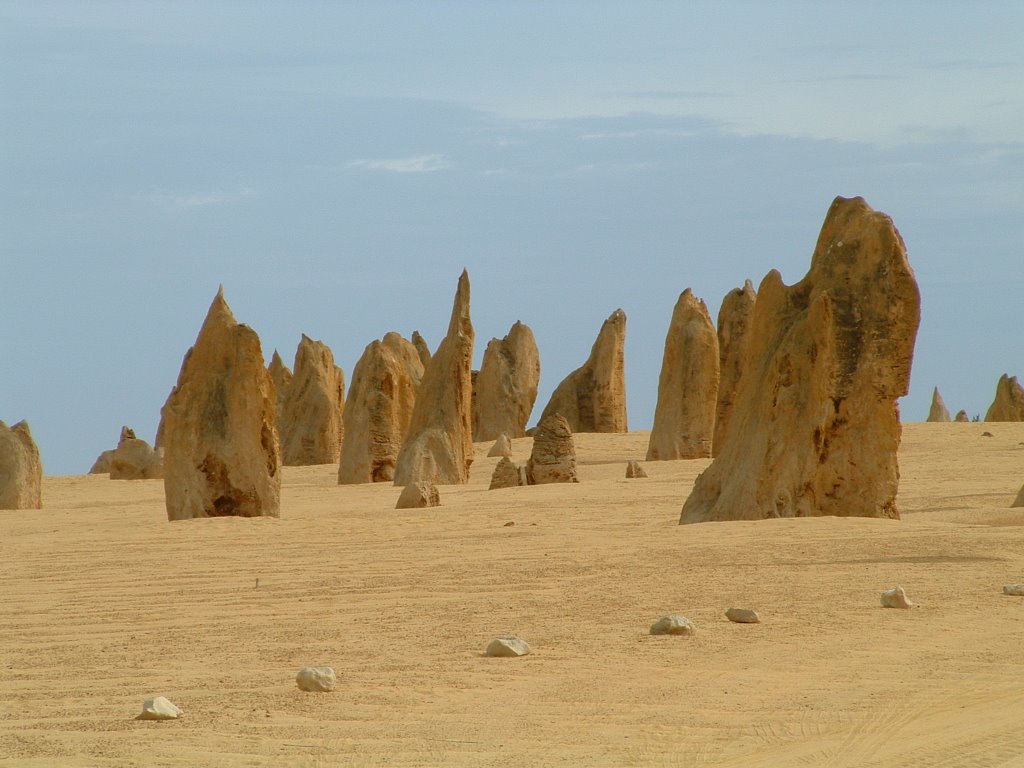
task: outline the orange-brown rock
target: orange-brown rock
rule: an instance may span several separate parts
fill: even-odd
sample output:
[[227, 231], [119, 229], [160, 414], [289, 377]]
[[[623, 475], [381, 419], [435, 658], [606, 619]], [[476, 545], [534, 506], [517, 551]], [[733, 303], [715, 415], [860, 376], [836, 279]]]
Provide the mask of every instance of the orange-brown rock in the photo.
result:
[[393, 481], [399, 452], [406, 436], [424, 369], [415, 346], [397, 333], [391, 332], [366, 347], [354, 370], [350, 389], [343, 415], [345, 438], [342, 444], [338, 476], [339, 484]]
[[933, 395], [928, 417], [926, 422], [950, 422], [950, 414], [937, 387], [933, 388]]
[[1024, 421], [1024, 388], [1019, 383], [1016, 377], [1011, 377], [1007, 374], [1003, 374], [998, 381], [994, 400], [986, 413], [985, 422], [1019, 422]]
[[900, 236], [888, 215], [872, 210], [862, 198], [837, 198], [831, 205], [820, 234], [808, 274], [794, 286], [784, 285], [778, 272], [772, 270], [761, 283], [750, 330], [749, 352], [723, 451], [698, 479], [682, 510], [680, 523], [722, 520], [825, 515], [897, 518], [898, 448], [901, 432], [896, 398], [906, 394], [920, 313], [920, 294]]
[[525, 467], [520, 466], [511, 461], [510, 457], [503, 457], [497, 464], [493, 472], [489, 486], [489, 490], [511, 487], [516, 487], [528, 484], [527, 481]]
[[164, 407], [164, 481], [167, 512], [170, 520], [224, 516], [280, 516], [280, 451], [275, 422], [275, 388], [264, 365], [259, 338], [251, 328], [236, 321], [220, 290], [212, 303], [194, 346], [186, 353], [176, 385]]
[[557, 413], [544, 416], [536, 428], [531, 455], [526, 466], [526, 477], [529, 485], [535, 485], [551, 483], [578, 483], [575, 450], [571, 427], [564, 417]]
[[42, 466], [39, 452], [27, 421], [22, 420], [10, 427], [0, 420], [0, 510], [41, 509]]
[[418, 481], [408, 484], [402, 491], [396, 504], [396, 509], [409, 509], [435, 507], [440, 506], [440, 495], [438, 489], [431, 481]]
[[327, 345], [303, 334], [296, 352], [292, 381], [287, 387], [278, 425], [283, 463], [287, 466], [302, 466], [338, 463], [343, 436], [343, 417], [345, 380], [342, 370], [335, 364], [332, 352]]
[[282, 422], [283, 408], [293, 376], [292, 372], [287, 366], [275, 348], [268, 368], [268, 372], [275, 387], [275, 403], [276, 421], [280, 435]]
[[724, 445], [725, 438], [747, 353], [748, 334], [756, 300], [756, 293], [750, 280], [746, 280], [743, 287], [731, 290], [724, 298], [719, 311], [717, 322], [717, 333], [719, 348], [720, 371], [714, 432], [712, 443], [712, 456], [717, 456]]
[[125, 425], [122, 429], [117, 448], [110, 454], [108, 470], [110, 479], [119, 480], [158, 479], [163, 478], [163, 449], [153, 449], [146, 441], [137, 438], [133, 430]]
[[425, 368], [432, 355], [428, 345], [423, 336], [416, 329], [411, 336], [411, 342], [415, 348], [420, 358], [422, 366]]
[[619, 308], [604, 322], [588, 359], [583, 366], [568, 375], [556, 388], [542, 413], [541, 420], [548, 415], [561, 414], [566, 420], [572, 432], [620, 433], [628, 431], [625, 394], [624, 355], [626, 314]]
[[512, 445], [507, 435], [501, 434], [496, 440], [488, 452], [487, 457], [510, 457], [512, 453]]
[[533, 333], [529, 327], [517, 321], [503, 339], [491, 339], [484, 353], [482, 365], [474, 384], [473, 439], [480, 442], [494, 440], [504, 433], [510, 438], [522, 437], [536, 399], [540, 373], [539, 353]]
[[663, 360], [659, 381], [657, 404], [646, 457], [647, 461], [702, 458], [710, 456], [715, 423], [720, 364], [717, 334], [704, 302], [693, 295], [688, 287], [678, 298], [666, 337]]
[[447, 334], [426, 366], [416, 399], [408, 433], [397, 460], [394, 483], [403, 487], [418, 481], [428, 481], [440, 484], [462, 484], [467, 482], [473, 458], [472, 427], [472, 363], [474, 331], [470, 318], [470, 286], [468, 273], [463, 271], [459, 281]]

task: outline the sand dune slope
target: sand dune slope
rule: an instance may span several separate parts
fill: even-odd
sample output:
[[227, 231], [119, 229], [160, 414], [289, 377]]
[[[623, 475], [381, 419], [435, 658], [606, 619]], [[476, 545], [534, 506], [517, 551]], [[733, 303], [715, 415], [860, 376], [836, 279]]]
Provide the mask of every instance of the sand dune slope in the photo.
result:
[[[579, 766], [957, 766], [1024, 766], [1024, 599], [1001, 595], [1002, 584], [1024, 582], [1024, 509], [1008, 508], [1024, 478], [1024, 424], [909, 424], [901, 453], [901, 521], [828, 518], [677, 526], [679, 510], [705, 460], [645, 463], [649, 480], [625, 480], [625, 461], [644, 456], [649, 434], [577, 435], [580, 484], [486, 490], [495, 460], [477, 443], [470, 485], [441, 487], [442, 508], [395, 511], [399, 489], [387, 484], [337, 486], [335, 466], [285, 468], [281, 518], [166, 521], [161, 481], [111, 481], [99, 476], [45, 478], [43, 511], [0, 512], [0, 766], [363, 766], [388, 765]], [[303, 665], [332, 665], [340, 680], [331, 694], [302, 694], [293, 679]], [[534, 653], [521, 659], [486, 659], [481, 652], [492, 637], [510, 631], [528, 640]], [[186, 710], [180, 721], [135, 722], [144, 697], [164, 695]], [[648, 625], [670, 611], [688, 616], [698, 627], [693, 638], [651, 637]], [[910, 611], [882, 609], [878, 593], [900, 582], [918, 606]], [[729, 606], [756, 608], [763, 624], [732, 625], [722, 615]], [[531, 441], [514, 440], [515, 460], [525, 461]]]

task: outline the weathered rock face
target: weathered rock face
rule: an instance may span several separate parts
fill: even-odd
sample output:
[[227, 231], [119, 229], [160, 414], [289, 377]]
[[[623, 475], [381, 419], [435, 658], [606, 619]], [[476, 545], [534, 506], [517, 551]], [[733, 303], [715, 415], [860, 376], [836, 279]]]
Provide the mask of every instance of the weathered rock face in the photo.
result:
[[324, 667], [304, 667], [296, 674], [296, 683], [299, 689], [309, 692], [329, 692], [335, 689], [337, 681], [337, 675], [332, 667], [326, 666]]
[[108, 469], [110, 478], [116, 480], [163, 479], [163, 449], [154, 449], [146, 441], [136, 438], [134, 431], [127, 427], [123, 427], [118, 445], [111, 455]]
[[396, 509], [402, 509], [436, 507], [440, 505], [440, 495], [438, 489], [431, 481], [416, 481], [406, 486], [402, 491], [396, 505]]
[[432, 357], [428, 344], [418, 330], [413, 332], [411, 338], [411, 342], [415, 348], [421, 361], [422, 366], [425, 368], [431, 357]]
[[627, 463], [627, 466], [625, 476], [628, 479], [640, 479], [648, 477], [645, 471], [637, 461], [632, 460]]
[[90, 474], [109, 474], [110, 470], [110, 463], [115, 451], [112, 449], [101, 452], [88, 472]]
[[896, 453], [901, 433], [896, 398], [906, 394], [920, 313], [920, 296], [901, 237], [888, 216], [872, 210], [862, 198], [836, 199], [829, 210], [806, 278], [787, 288], [776, 270], [767, 274], [760, 287], [751, 326], [747, 360], [722, 454], [699, 477], [682, 510], [680, 522], [826, 515], [898, 518], [895, 498], [899, 477]]
[[933, 395], [927, 422], [950, 422], [950, 414], [936, 386], [933, 391]]
[[496, 466], [491, 479], [489, 490], [526, 485], [525, 468], [515, 464], [509, 457], [503, 457]]
[[487, 453], [488, 457], [510, 457], [512, 452], [511, 442], [507, 435], [501, 433]]
[[176, 385], [164, 407], [164, 462], [166, 506], [170, 520], [223, 516], [278, 516], [280, 496], [280, 451], [275, 422], [274, 388], [263, 362], [259, 338], [250, 327], [237, 323], [220, 290], [214, 299], [194, 346], [186, 353]]
[[419, 480], [427, 480], [441, 484], [463, 484], [467, 482], [473, 458], [472, 429], [472, 390], [471, 367], [475, 334], [470, 318], [470, 286], [468, 273], [464, 271], [460, 277], [447, 334], [426, 366], [416, 400], [406, 440], [399, 454], [395, 471], [395, 484], [404, 486]]
[[277, 350], [275, 349], [268, 367], [268, 371], [275, 388], [275, 403], [276, 421], [280, 435], [284, 405], [293, 376], [292, 371], [286, 366]]
[[687, 288], [680, 296], [675, 306], [665, 343], [663, 362], [659, 382], [657, 404], [646, 457], [648, 461], [701, 458], [710, 457], [715, 423], [720, 366], [717, 334], [704, 303]]
[[0, 509], [38, 509], [42, 507], [41, 500], [42, 468], [39, 451], [32, 436], [28, 423], [23, 420], [10, 427], [0, 420]]
[[712, 443], [712, 456], [718, 456], [724, 443], [744, 364], [747, 359], [748, 334], [756, 300], [756, 293], [750, 280], [746, 280], [743, 287], [731, 290], [724, 298], [718, 314], [717, 332], [719, 351], [720, 372], [714, 432]]
[[343, 415], [345, 438], [342, 444], [338, 476], [338, 484], [345, 484], [392, 481], [399, 452], [406, 436], [423, 373], [423, 365], [415, 347], [397, 333], [391, 332], [366, 347], [353, 372], [352, 382]]
[[626, 314], [619, 308], [604, 322], [587, 361], [583, 366], [570, 374], [557, 386], [540, 419], [557, 413], [565, 417], [572, 432], [619, 433], [628, 431], [625, 394], [624, 355]]
[[522, 437], [536, 399], [540, 373], [539, 353], [534, 336], [529, 327], [517, 321], [502, 340], [492, 339], [487, 346], [480, 371], [474, 385], [473, 441], [491, 441], [504, 434], [511, 438]]
[[326, 344], [303, 335], [296, 351], [293, 378], [287, 389], [278, 424], [283, 462], [287, 466], [306, 466], [338, 462], [343, 438], [344, 374], [335, 364], [332, 352]]
[[967, 414], [965, 410], [959, 410], [954, 419], [955, 422], [960, 423], [966, 423], [971, 421]]
[[1011, 505], [1012, 508], [1024, 507], [1024, 485], [1022, 485], [1014, 501]]
[[1019, 422], [1024, 421], [1024, 388], [1018, 382], [1017, 378], [1002, 374], [997, 385], [995, 397], [985, 416], [985, 422]]
[[533, 448], [526, 467], [527, 482], [530, 486], [549, 483], [577, 483], [576, 460], [572, 432], [566, 419], [559, 414], [552, 414], [542, 418], [533, 439]]

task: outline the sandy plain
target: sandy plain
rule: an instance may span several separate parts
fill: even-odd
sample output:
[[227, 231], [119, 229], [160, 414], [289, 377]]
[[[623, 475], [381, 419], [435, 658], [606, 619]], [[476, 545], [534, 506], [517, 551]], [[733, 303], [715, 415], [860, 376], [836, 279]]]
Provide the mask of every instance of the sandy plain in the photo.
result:
[[[901, 521], [825, 518], [677, 526], [678, 510], [706, 460], [645, 463], [648, 480], [625, 480], [625, 461], [644, 456], [648, 434], [577, 435], [581, 484], [487, 491], [494, 460], [479, 443], [469, 486], [443, 488], [441, 509], [395, 511], [399, 489], [384, 484], [338, 487], [333, 466], [285, 469], [281, 519], [221, 519], [167, 523], [161, 481], [117, 481], [87, 476], [45, 478], [43, 511], [0, 512], [0, 766], [374, 766], [378, 765], [567, 766], [1024, 766], [1024, 598], [1002, 595], [1003, 584], [1024, 582], [1024, 510], [1009, 507], [1024, 478], [1024, 424], [906, 424], [901, 452]], [[294, 673], [304, 665], [333, 665], [340, 678], [336, 692], [310, 695], [295, 688]], [[486, 659], [481, 652], [492, 637], [510, 631], [528, 640], [534, 653], [520, 659]], [[163, 694], [186, 710], [177, 722], [134, 721], [144, 698]], [[698, 626], [693, 638], [652, 637], [648, 625], [669, 612], [683, 613]], [[879, 593], [899, 582], [918, 606], [909, 611], [880, 608]], [[731, 606], [756, 608], [764, 621], [758, 625], [731, 624], [723, 614]], [[531, 440], [514, 441], [515, 459], [526, 460]]]

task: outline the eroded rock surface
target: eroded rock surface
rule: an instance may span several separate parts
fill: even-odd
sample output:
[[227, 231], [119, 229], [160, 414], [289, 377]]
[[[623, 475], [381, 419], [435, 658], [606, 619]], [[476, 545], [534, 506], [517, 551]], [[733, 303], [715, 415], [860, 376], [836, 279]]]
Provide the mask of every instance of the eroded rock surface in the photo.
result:
[[985, 422], [1019, 422], [1024, 421], [1024, 387], [1021, 386], [1016, 377], [1011, 377], [1007, 374], [1003, 374], [997, 383], [996, 394], [993, 402], [987, 412], [985, 418]]
[[503, 339], [491, 339], [484, 353], [481, 369], [474, 383], [473, 428], [473, 441], [489, 441], [505, 435], [511, 438], [522, 437], [536, 399], [540, 373], [539, 353], [533, 333], [529, 327], [517, 321]]
[[724, 298], [718, 314], [717, 329], [720, 369], [715, 422], [712, 444], [712, 456], [718, 456], [723, 446], [744, 366], [748, 358], [747, 346], [750, 326], [756, 301], [756, 293], [750, 280], [746, 280], [743, 287], [731, 290]]
[[527, 484], [525, 472], [525, 468], [514, 463], [507, 457], [503, 457], [496, 466], [489, 485], [489, 490], [511, 487], [516, 487]]
[[927, 422], [951, 422], [950, 414], [937, 387], [933, 388], [933, 395], [927, 420]]
[[338, 463], [344, 433], [343, 418], [345, 380], [343, 371], [335, 363], [332, 352], [327, 345], [303, 334], [296, 352], [293, 377], [287, 388], [278, 424], [283, 463], [287, 466], [302, 466]]
[[396, 505], [396, 509], [405, 509], [435, 507], [440, 506], [440, 495], [436, 486], [428, 481], [416, 481], [406, 486], [401, 493]]
[[889, 217], [871, 209], [862, 198], [834, 200], [820, 234], [808, 275], [793, 287], [784, 285], [777, 270], [769, 273], [760, 286], [749, 333], [748, 354], [723, 451], [699, 477], [682, 510], [680, 523], [726, 520], [825, 515], [897, 518], [896, 494], [899, 480], [897, 453], [901, 432], [896, 398], [906, 394], [920, 314], [920, 295], [901, 237]]
[[533, 438], [532, 452], [526, 467], [528, 485], [536, 485], [550, 483], [578, 483], [575, 450], [571, 430], [565, 418], [556, 413], [545, 416], [541, 421]]
[[21, 509], [41, 509], [42, 469], [40, 454], [27, 421], [23, 420], [10, 427], [0, 420], [0, 509], [12, 510]]

